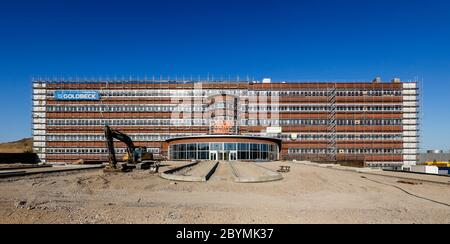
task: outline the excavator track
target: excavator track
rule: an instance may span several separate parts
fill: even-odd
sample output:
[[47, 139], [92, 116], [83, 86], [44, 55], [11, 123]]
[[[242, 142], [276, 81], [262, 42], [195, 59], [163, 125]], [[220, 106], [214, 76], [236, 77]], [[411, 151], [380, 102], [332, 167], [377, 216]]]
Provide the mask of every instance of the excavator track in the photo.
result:
[[[146, 152], [146, 147], [136, 147], [133, 142], [131, 138], [127, 135], [117, 130], [112, 129], [106, 125], [105, 130], [106, 145], [109, 153], [109, 164], [104, 170], [105, 173], [116, 173], [131, 172], [133, 169], [150, 170], [151, 173], [157, 173], [159, 168], [159, 162], [154, 160], [153, 159], [153, 155]], [[118, 163], [115, 153], [114, 144], [114, 138], [126, 144], [127, 148], [127, 153], [125, 158], [124, 156], [125, 163]]]

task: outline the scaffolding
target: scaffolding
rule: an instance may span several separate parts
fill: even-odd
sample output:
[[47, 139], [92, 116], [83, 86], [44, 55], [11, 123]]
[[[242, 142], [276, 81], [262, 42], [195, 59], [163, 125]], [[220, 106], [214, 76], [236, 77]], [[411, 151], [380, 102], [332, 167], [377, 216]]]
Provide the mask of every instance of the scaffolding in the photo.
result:
[[327, 128], [328, 132], [327, 151], [327, 156], [328, 160], [332, 162], [336, 162], [337, 160], [337, 120], [336, 116], [337, 112], [336, 99], [336, 84], [332, 84], [332, 86], [327, 89], [328, 101], [328, 113]]
[[[282, 133], [274, 135], [284, 140], [283, 155], [286, 159], [308, 160], [321, 162], [366, 161], [374, 165], [412, 163], [417, 160], [417, 154], [420, 147], [420, 106], [423, 83], [415, 82], [400, 83], [397, 79], [388, 84], [376, 79], [373, 83], [340, 82], [320, 83], [260, 83], [240, 80], [232, 81], [193, 80], [188, 81], [133, 79], [93, 80], [88, 78], [68, 80], [54, 78], [33, 80], [33, 115], [34, 147], [42, 159], [69, 161], [80, 156], [73, 153], [49, 152], [45, 151], [54, 148], [85, 150], [100, 147], [104, 140], [91, 139], [81, 140], [71, 138], [75, 135], [86, 136], [103, 134], [101, 128], [92, 124], [47, 124], [54, 120], [68, 120], [75, 121], [81, 119], [92, 121], [130, 120], [135, 119], [139, 121], [159, 119], [163, 121], [155, 124], [143, 123], [116, 125], [128, 133], [147, 136], [139, 139], [140, 143], [150, 148], [162, 150], [164, 141], [162, 138], [199, 134], [247, 134], [257, 136], [267, 136], [267, 126], [282, 127]], [[87, 101], [58, 101], [53, 98], [53, 93], [57, 90], [96, 90], [105, 96], [97, 102]], [[189, 114], [190, 123], [182, 126], [171, 122], [170, 109], [164, 110], [158, 107], [175, 107], [181, 97], [190, 103], [190, 108], [182, 109], [184, 113]], [[73, 110], [47, 111], [48, 107], [72, 107], [95, 106], [95, 110]], [[269, 100], [251, 99], [267, 93], [281, 96], [275, 101]], [[260, 111], [271, 111], [276, 107], [277, 117], [259, 117]], [[194, 84], [205, 82], [205, 92], [197, 92]], [[125, 106], [123, 110], [103, 110], [103, 106]], [[257, 124], [250, 123], [250, 113], [258, 113]], [[97, 157], [99, 153], [82, 152], [88, 157]], [[54, 135], [59, 136], [64, 139], [48, 139]], [[140, 105], [151, 107], [151, 110], [141, 109]], [[396, 120], [395, 123], [384, 123], [383, 120]], [[216, 103], [207, 103], [213, 98], [217, 98]], [[249, 112], [249, 104], [257, 109]], [[203, 116], [210, 112], [213, 118]], [[264, 110], [259, 108], [270, 102]], [[149, 139], [158, 134], [157, 140]], [[270, 121], [261, 124], [260, 120]], [[278, 123], [274, 126], [271, 120]], [[197, 102], [202, 109], [196, 107]], [[178, 90], [184, 91], [177, 95]]]

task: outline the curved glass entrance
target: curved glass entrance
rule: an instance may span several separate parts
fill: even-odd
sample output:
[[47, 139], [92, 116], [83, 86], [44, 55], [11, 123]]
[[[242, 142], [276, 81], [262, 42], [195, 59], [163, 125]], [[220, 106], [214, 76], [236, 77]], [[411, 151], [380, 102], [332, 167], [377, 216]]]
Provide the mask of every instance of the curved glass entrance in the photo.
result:
[[239, 143], [217, 142], [211, 142], [207, 143], [186, 143], [170, 145], [169, 149], [169, 153], [171, 160], [200, 160], [225, 161], [248, 160], [255, 161], [259, 160], [264, 161], [277, 160], [279, 149], [276, 144], [264, 143], [245, 143], [237, 142]]

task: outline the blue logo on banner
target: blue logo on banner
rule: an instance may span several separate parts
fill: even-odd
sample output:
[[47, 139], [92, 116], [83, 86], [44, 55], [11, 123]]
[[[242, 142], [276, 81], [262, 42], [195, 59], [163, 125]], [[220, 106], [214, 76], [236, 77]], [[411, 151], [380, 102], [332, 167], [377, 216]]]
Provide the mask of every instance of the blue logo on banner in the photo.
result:
[[100, 100], [100, 93], [96, 91], [77, 91], [71, 90], [73, 91], [67, 90], [63, 90], [65, 91], [55, 91], [55, 92], [54, 96], [56, 100]]

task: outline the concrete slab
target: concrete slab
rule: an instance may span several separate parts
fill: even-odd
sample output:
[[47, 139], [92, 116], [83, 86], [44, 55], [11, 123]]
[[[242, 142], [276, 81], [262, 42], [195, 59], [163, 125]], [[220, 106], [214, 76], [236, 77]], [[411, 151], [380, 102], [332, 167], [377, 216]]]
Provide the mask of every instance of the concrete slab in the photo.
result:
[[268, 169], [256, 163], [244, 162], [228, 162], [234, 177], [234, 181], [238, 183], [255, 183], [268, 182], [275, 181], [283, 179], [283, 175], [277, 172]]
[[160, 174], [162, 178], [175, 181], [194, 182], [205, 182], [209, 180], [209, 179], [215, 171], [219, 164], [218, 162], [203, 162], [190, 164], [173, 169], [164, 172]]
[[33, 168], [17, 171], [12, 171], [4, 170], [0, 171], [0, 177], [3, 178], [20, 176], [24, 176], [36, 174], [56, 173], [61, 172], [75, 171], [82, 170], [100, 169], [104, 167], [103, 165], [72, 165], [68, 166], [57, 166], [41, 168]]
[[0, 171], [11, 170], [22, 170], [36, 168], [44, 168], [53, 167], [50, 165], [40, 165], [34, 164], [36, 165], [22, 165], [18, 166], [12, 165], [4, 166], [0, 166]]
[[448, 177], [437, 175], [431, 175], [417, 174], [406, 172], [384, 171], [380, 169], [364, 168], [355, 168], [337, 165], [327, 166], [321, 164], [304, 161], [290, 161], [286, 163], [299, 164], [316, 167], [327, 168], [337, 170], [345, 171], [354, 172], [367, 175], [381, 176], [399, 179], [420, 181], [424, 182], [433, 183], [439, 184], [450, 185], [450, 178]]

